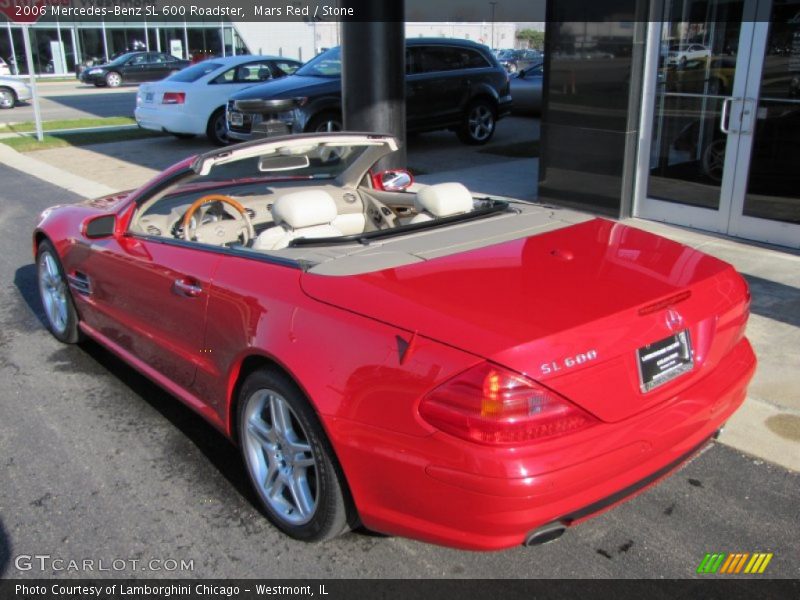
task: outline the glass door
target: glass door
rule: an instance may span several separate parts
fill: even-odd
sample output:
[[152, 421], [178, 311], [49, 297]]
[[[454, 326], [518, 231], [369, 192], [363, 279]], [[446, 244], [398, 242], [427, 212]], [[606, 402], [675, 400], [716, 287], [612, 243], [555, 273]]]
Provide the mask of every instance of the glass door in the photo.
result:
[[640, 143], [635, 214], [642, 217], [791, 246], [800, 246], [800, 60], [800, 0], [783, 1], [774, 12], [770, 0], [725, 1], [666, 0], [661, 21], [651, 27], [648, 44], [648, 75], [645, 84], [642, 137], [650, 143]]
[[728, 232], [733, 235], [800, 248], [800, 0], [786, 2], [762, 3], [758, 20], [754, 25], [753, 57], [748, 74], [744, 105], [752, 107], [752, 118], [742, 122], [743, 134], [734, 179], [731, 215]]

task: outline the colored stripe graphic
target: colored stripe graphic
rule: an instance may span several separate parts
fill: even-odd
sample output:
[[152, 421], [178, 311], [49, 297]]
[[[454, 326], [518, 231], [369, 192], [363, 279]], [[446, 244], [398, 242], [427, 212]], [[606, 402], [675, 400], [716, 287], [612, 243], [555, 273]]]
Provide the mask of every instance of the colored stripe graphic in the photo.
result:
[[706, 553], [703, 559], [697, 569], [697, 574], [738, 574], [742, 573], [747, 574], [761, 574], [765, 572], [767, 566], [773, 557], [773, 553]]

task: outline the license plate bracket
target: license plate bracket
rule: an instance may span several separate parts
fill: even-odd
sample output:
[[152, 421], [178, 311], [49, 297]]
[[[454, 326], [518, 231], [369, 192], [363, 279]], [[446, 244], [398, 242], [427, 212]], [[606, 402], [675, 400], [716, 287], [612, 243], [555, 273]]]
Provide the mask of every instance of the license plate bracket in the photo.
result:
[[644, 394], [693, 369], [694, 363], [690, 337], [687, 329], [661, 340], [637, 349], [637, 362], [641, 390]]
[[243, 114], [238, 112], [230, 112], [229, 116], [230, 124], [233, 126], [241, 127], [244, 121]]

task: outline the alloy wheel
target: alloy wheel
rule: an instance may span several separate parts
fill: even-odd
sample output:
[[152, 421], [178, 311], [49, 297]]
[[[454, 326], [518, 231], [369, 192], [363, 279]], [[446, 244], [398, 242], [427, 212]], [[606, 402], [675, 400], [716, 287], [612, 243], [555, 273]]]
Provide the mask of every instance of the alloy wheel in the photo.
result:
[[487, 106], [483, 104], [478, 104], [473, 107], [469, 114], [468, 121], [468, 128], [470, 137], [476, 141], [482, 141], [488, 139], [493, 133], [495, 124], [494, 115], [491, 109]]
[[313, 517], [319, 501], [318, 468], [308, 435], [290, 405], [282, 395], [271, 389], [259, 389], [248, 397], [244, 411], [244, 423], [243, 441], [247, 463], [260, 496], [278, 519], [290, 525], [302, 525], [309, 522]]
[[112, 72], [106, 76], [106, 81], [109, 87], [118, 87], [122, 84], [122, 79], [120, 75], [116, 73]]
[[4, 89], [0, 89], [0, 108], [4, 109], [8, 109], [14, 107], [15, 101], [14, 94], [10, 90]]
[[44, 252], [39, 262], [39, 271], [38, 275], [40, 292], [47, 319], [53, 330], [62, 335], [66, 331], [68, 324], [68, 305], [66, 284], [60, 274], [58, 266], [54, 258], [49, 252]]

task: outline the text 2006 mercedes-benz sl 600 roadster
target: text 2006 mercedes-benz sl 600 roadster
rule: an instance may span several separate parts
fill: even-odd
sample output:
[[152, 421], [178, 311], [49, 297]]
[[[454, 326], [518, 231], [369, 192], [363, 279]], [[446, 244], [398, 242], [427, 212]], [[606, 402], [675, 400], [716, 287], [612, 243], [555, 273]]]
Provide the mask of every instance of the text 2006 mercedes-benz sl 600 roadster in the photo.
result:
[[711, 440], [743, 401], [756, 359], [745, 334], [750, 298], [745, 281], [730, 265], [688, 247], [629, 226], [567, 210], [473, 195], [459, 183], [416, 186], [406, 171], [375, 171], [375, 163], [398, 148], [395, 138], [379, 135], [335, 133], [276, 138], [234, 146], [182, 161], [136, 191], [43, 211], [32, 235], [39, 287], [49, 329], [63, 343], [93, 338], [190, 406], [239, 446], [247, 473], [269, 519], [289, 536], [308, 541], [329, 539], [355, 526], [468, 549], [494, 549], [553, 540], [565, 528], [620, 501], [673, 471]]

